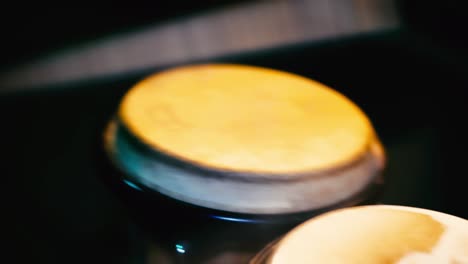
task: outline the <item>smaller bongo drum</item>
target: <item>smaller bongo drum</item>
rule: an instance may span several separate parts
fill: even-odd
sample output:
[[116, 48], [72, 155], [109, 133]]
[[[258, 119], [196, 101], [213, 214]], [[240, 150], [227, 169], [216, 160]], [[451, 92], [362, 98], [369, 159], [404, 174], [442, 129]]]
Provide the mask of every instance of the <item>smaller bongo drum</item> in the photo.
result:
[[[236, 222], [243, 226], [259, 225], [272, 227], [274, 223], [286, 224], [289, 228], [315, 215], [336, 208], [364, 203], [376, 191], [385, 163], [385, 153], [369, 119], [359, 107], [342, 94], [316, 81], [290, 73], [266, 68], [228, 64], [207, 64], [176, 67], [150, 76], [133, 86], [122, 99], [115, 117], [108, 125], [104, 136], [105, 154], [116, 173], [110, 177], [126, 186], [125, 192], [132, 193], [132, 207], [141, 207], [141, 211], [152, 216], [144, 216], [152, 226], [164, 226], [164, 233], [177, 228], [179, 234], [190, 234], [204, 239], [211, 236], [213, 241], [234, 239], [209, 232], [201, 236], [192, 231], [215, 221], [230, 223]], [[268, 232], [261, 228], [253, 228], [254, 232], [265, 232], [266, 236], [262, 243], [278, 236], [279, 232]], [[243, 233], [235, 231], [236, 237]]]

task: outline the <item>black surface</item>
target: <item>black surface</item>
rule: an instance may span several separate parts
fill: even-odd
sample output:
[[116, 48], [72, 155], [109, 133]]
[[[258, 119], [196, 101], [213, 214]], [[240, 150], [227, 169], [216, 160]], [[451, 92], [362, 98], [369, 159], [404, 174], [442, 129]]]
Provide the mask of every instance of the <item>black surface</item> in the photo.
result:
[[415, 1], [395, 0], [400, 19], [408, 27], [415, 31], [431, 36], [432, 40], [440, 43], [458, 51], [466, 56], [468, 55], [468, 40], [465, 36], [466, 29], [468, 25], [468, 22], [466, 14], [468, 7], [465, 1], [454, 0], [436, 1], [438, 0]]
[[[143, 237], [132, 237], [132, 225], [125, 209], [98, 178], [94, 155], [100, 146], [95, 143], [103, 125], [113, 114], [120, 98], [129, 87], [149, 72], [137, 76], [72, 86], [52, 87], [48, 90], [0, 96], [0, 112], [2, 116], [2, 127], [0, 131], [1, 166], [0, 171], [3, 178], [2, 202], [7, 205], [2, 217], [8, 221], [3, 225], [8, 255], [12, 254], [16, 263], [27, 262], [42, 263], [135, 263], [135, 259], [143, 259], [137, 241], [143, 241]], [[290, 71], [310, 77], [333, 87], [351, 98], [370, 116], [387, 150], [388, 164], [383, 202], [428, 208], [468, 218], [464, 180], [466, 176], [465, 152], [467, 145], [464, 124], [466, 109], [464, 89], [468, 86], [468, 74], [466, 65], [425, 41], [407, 33], [393, 32], [315, 44], [307, 44], [276, 50], [255, 53], [220, 59], [225, 62], [238, 62], [271, 67]]]

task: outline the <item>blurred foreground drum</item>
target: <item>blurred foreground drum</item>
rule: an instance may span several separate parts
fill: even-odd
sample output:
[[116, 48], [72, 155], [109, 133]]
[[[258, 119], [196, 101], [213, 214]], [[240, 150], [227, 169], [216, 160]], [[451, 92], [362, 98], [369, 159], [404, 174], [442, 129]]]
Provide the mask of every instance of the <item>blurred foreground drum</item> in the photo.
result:
[[385, 162], [384, 152], [371, 123], [361, 109], [340, 93], [317, 82], [294, 74], [263, 68], [242, 65], [211, 64], [180, 67], [161, 72], [143, 80], [130, 89], [122, 99], [116, 115], [105, 128], [104, 147], [107, 167], [103, 174], [106, 180], [126, 203], [145, 232], [152, 235], [162, 249], [160, 254], [167, 263], [242, 263], [268, 243], [313, 216], [330, 210], [353, 205], [371, 203], [381, 184], [381, 176]]
[[417, 264], [468, 263], [468, 221], [454, 216], [434, 211], [412, 207], [381, 205], [372, 205], [368, 206], [360, 206], [332, 211], [310, 220], [293, 229], [277, 242], [266, 247], [252, 260], [250, 264], [278, 264], [319, 263], [336, 264], [340, 263], [359, 264], [378, 264], [382, 263], [411, 264]]

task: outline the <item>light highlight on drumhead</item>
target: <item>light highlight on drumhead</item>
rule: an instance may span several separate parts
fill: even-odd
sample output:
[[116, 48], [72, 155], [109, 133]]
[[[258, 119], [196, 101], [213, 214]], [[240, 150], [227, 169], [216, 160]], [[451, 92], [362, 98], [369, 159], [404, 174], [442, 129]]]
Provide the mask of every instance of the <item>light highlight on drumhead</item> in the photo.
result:
[[364, 113], [353, 103], [344, 96], [320, 83], [297, 75], [264, 68], [236, 65], [212, 64], [180, 67], [154, 75], [135, 85], [123, 98], [119, 111], [119, 116], [125, 126], [135, 135], [146, 144], [169, 155], [204, 166], [227, 170], [275, 173], [290, 173], [332, 168], [343, 165], [363, 155], [369, 146], [373, 135], [372, 127]]

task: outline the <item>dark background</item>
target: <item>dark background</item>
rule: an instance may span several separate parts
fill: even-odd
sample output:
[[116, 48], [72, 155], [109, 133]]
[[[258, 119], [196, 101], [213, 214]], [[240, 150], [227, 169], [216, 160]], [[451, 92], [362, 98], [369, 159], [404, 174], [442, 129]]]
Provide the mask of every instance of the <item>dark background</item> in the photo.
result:
[[65, 5], [59, 5], [41, 1], [41, 6], [13, 6], [7, 7], [0, 11], [0, 16], [3, 47], [0, 52], [0, 59], [3, 67], [20, 63], [39, 55], [47, 53], [56, 49], [74, 45], [110, 34], [123, 33], [141, 27], [150, 26], [154, 24], [219, 8], [227, 7], [249, 1], [243, 0], [221, 0], [187, 1], [176, 0], [172, 1], [160, 1], [136, 0], [134, 1], [115, 1], [107, 3], [103, 1], [97, 1], [90, 3], [75, 1], [69, 2]]
[[[41, 5], [21, 5], [11, 6], [5, 5], [0, 12], [0, 30], [2, 34], [2, 49], [0, 49], [0, 59], [3, 67], [10, 66], [55, 49], [72, 45], [108, 34], [129, 31], [135, 28], [153, 24], [222, 7], [226, 7], [245, 2], [249, 0], [223, 0], [183, 1], [179, 0], [165, 1], [136, 0], [127, 2], [119, 1], [108, 2], [98, 1], [91, 3], [73, 1], [63, 5], [50, 3], [41, 1]], [[467, 7], [460, 1], [453, 0], [437, 1], [433, 0], [423, 1], [413, 1], [395, 0], [399, 14], [406, 27], [417, 33], [421, 33], [430, 37], [432, 41], [439, 42], [447, 47], [466, 54], [468, 43], [465, 37], [467, 21], [466, 17]]]

